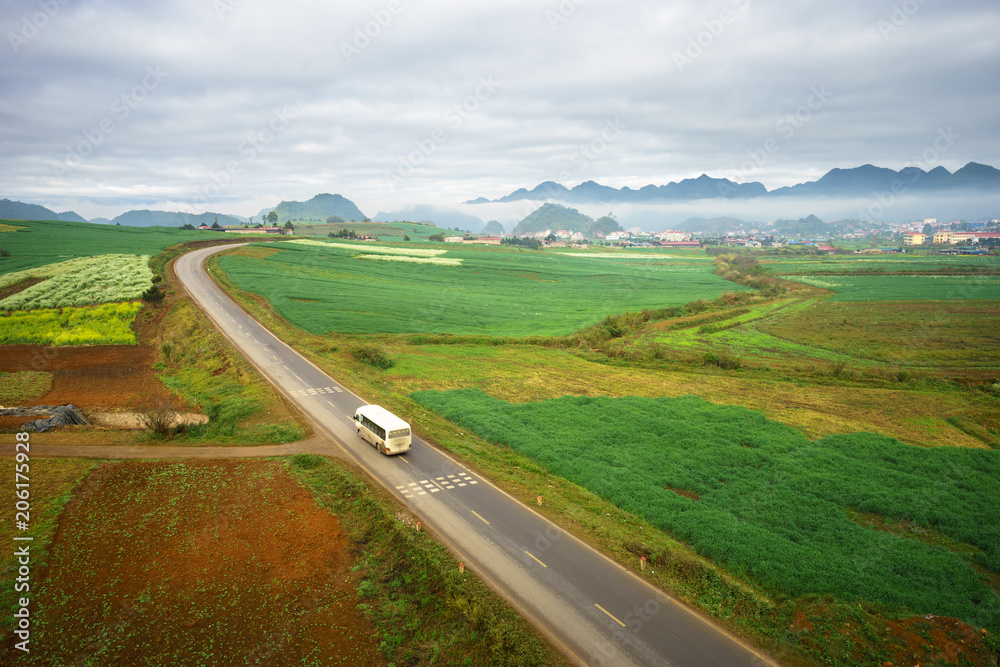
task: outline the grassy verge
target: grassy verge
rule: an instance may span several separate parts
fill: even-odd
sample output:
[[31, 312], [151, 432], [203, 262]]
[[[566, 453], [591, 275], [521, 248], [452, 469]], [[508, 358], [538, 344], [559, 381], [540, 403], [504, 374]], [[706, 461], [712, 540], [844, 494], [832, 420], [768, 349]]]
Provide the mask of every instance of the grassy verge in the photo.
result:
[[414, 528], [412, 520], [400, 515], [397, 506], [375, 485], [364, 482], [339, 461], [313, 455], [299, 455], [291, 459], [291, 473], [315, 494], [318, 503], [338, 516], [357, 557], [356, 571], [361, 575], [358, 590], [363, 609], [381, 633], [380, 651], [390, 664], [557, 665], [569, 664], [545, 644], [522, 618], [470, 572], [460, 573], [456, 559], [440, 543]]
[[[280, 444], [303, 439], [308, 433], [296, 420], [295, 415], [253, 366], [247, 362], [188, 299], [173, 299], [159, 329], [159, 348], [161, 361], [157, 365], [162, 383], [190, 404], [199, 408], [210, 418], [208, 424], [189, 426], [179, 432], [167, 436], [172, 444], [202, 445], [208, 442], [229, 445]], [[165, 436], [153, 433], [146, 436], [153, 440], [163, 440]]]

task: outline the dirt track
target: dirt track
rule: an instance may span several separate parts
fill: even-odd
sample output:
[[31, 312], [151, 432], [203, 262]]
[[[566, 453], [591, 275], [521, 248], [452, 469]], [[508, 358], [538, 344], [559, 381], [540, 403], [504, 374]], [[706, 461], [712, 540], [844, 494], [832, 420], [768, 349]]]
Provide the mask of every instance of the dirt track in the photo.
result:
[[[326, 436], [319, 435], [299, 442], [282, 445], [268, 445], [253, 447], [188, 447], [166, 446], [110, 446], [31, 445], [31, 456], [73, 457], [113, 459], [212, 459], [255, 458], [310, 453], [337, 457], [342, 456], [342, 450]], [[14, 456], [15, 448], [12, 434], [9, 443], [0, 444], [0, 455]]]

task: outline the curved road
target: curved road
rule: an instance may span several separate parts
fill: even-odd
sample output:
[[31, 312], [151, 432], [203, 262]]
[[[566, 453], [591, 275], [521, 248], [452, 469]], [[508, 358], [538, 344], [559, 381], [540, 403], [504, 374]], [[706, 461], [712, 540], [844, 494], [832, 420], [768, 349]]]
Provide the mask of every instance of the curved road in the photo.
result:
[[771, 665], [772, 661], [575, 538], [434, 447], [414, 437], [412, 451], [392, 458], [380, 455], [356, 434], [352, 418], [356, 408], [366, 403], [277, 338], [229, 298], [206, 274], [204, 259], [231, 246], [198, 249], [175, 260], [175, 273], [192, 298], [247, 358], [324, 433], [343, 448], [345, 457], [354, 461], [406, 505], [468, 565], [577, 664], [614, 667], [633, 665], [720, 667]]

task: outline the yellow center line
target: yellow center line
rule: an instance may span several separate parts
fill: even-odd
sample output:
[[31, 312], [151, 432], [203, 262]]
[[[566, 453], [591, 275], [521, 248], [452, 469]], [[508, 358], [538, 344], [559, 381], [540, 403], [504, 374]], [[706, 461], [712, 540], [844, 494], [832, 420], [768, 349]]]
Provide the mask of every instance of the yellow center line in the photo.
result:
[[406, 459], [401, 457], [397, 457], [397, 459], [407, 464], [412, 466], [413, 465], [408, 463], [410, 462], [406, 461]]
[[471, 511], [471, 513], [488, 525], [490, 524], [490, 522], [486, 520], [480, 515], [476, 512], [475, 511]]
[[525, 551], [526, 554], [542, 566], [547, 568], [547, 565], [534, 556], [529, 552]]
[[604, 613], [616, 622], [621, 626], [626, 628], [626, 624], [621, 621], [605, 609], [600, 605], [595, 603], [595, 606]]

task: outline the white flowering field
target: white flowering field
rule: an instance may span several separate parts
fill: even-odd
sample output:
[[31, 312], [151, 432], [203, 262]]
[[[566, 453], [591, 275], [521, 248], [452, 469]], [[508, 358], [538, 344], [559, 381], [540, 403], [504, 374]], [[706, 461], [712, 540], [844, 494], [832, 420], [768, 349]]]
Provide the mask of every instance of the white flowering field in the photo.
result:
[[0, 288], [28, 278], [48, 278], [44, 281], [0, 301], [0, 310], [20, 310], [47, 309], [134, 300], [139, 298], [152, 284], [153, 275], [148, 265], [149, 255], [118, 255], [95, 256], [75, 259], [0, 276]]
[[408, 248], [331, 242], [326, 242], [307, 239], [296, 239], [285, 243], [291, 243], [331, 249], [339, 249], [356, 250], [362, 252], [376, 252], [382, 254], [389, 254], [406, 255], [430, 257], [438, 255], [445, 254], [447, 250], [420, 248]]

